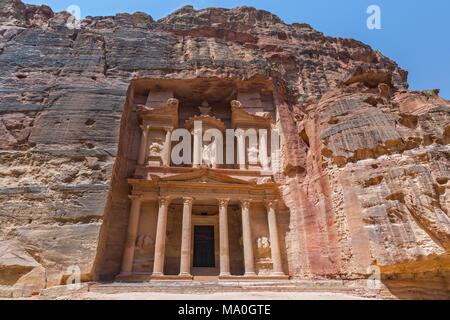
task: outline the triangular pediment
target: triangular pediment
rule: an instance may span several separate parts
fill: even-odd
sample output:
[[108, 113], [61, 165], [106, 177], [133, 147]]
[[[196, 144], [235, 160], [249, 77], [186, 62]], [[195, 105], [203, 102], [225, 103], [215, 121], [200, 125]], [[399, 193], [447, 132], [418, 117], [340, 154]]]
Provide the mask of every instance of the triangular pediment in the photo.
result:
[[210, 169], [201, 169], [191, 172], [162, 178], [161, 181], [172, 182], [206, 183], [223, 184], [232, 184], [253, 185], [254, 183], [247, 181], [239, 179], [223, 174], [216, 172]]

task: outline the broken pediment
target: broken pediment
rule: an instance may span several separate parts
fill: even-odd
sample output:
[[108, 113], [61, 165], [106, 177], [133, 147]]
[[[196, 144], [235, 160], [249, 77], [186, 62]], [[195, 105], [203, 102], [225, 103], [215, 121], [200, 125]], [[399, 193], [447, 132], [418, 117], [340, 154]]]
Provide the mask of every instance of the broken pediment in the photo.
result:
[[171, 98], [166, 101], [165, 106], [156, 107], [152, 107], [145, 105], [138, 105], [136, 109], [137, 113], [141, 117], [143, 121], [152, 122], [157, 122], [163, 124], [169, 125], [173, 127], [176, 127], [178, 123], [178, 116], [179, 102], [176, 98]]
[[233, 128], [243, 128], [250, 127], [261, 128], [265, 128], [270, 129], [272, 122], [272, 117], [270, 113], [266, 113], [254, 114], [247, 112], [242, 105], [241, 101], [234, 100], [231, 102], [232, 118], [232, 124]]

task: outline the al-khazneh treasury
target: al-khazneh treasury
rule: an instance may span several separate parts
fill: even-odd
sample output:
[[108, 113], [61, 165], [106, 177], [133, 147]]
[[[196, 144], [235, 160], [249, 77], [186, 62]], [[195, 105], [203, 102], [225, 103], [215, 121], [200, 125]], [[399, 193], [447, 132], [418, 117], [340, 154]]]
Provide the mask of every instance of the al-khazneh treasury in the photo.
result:
[[[263, 289], [303, 290], [321, 282], [367, 292], [366, 280], [380, 278], [387, 296], [442, 298], [449, 297], [449, 252], [450, 248], [449, 183], [450, 102], [439, 96], [439, 90], [409, 91], [407, 72], [379, 52], [356, 40], [328, 37], [304, 23], [287, 24], [273, 14], [248, 7], [196, 10], [188, 5], [157, 21], [143, 13], [84, 18], [78, 29], [68, 28], [68, 13], [54, 13], [49, 7], [28, 5], [16, 0], [0, 0], [0, 295], [8, 297], [37, 295], [46, 289], [65, 284], [75, 270], [82, 282], [90, 282], [93, 290], [99, 282], [141, 282], [143, 287], [165, 283], [166, 288], [189, 286], [198, 290], [221, 290], [224, 284], [240, 287], [241, 280]], [[202, 131], [226, 132], [231, 129], [277, 130], [280, 134], [279, 158], [272, 155], [270, 134], [256, 148], [247, 137], [234, 136], [233, 162], [217, 162], [210, 141], [195, 139], [195, 124], [202, 121]], [[170, 155], [177, 148], [176, 129], [189, 131], [198, 162], [194, 165], [175, 163]], [[223, 155], [231, 145], [224, 139]], [[267, 171], [274, 161], [279, 170]]]

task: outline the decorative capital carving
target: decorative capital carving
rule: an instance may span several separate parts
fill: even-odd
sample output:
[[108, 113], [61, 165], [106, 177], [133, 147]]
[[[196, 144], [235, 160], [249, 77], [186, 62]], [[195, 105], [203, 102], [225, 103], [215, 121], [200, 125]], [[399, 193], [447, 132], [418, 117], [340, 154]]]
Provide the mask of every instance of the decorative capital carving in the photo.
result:
[[250, 208], [251, 200], [241, 200], [241, 205], [243, 209], [247, 209], [248, 210]]
[[266, 200], [265, 203], [265, 205], [268, 211], [270, 209], [275, 210], [277, 206], [278, 202], [278, 200]]
[[161, 196], [158, 198], [159, 202], [159, 207], [164, 206], [168, 206], [170, 202], [170, 197], [166, 196]]
[[231, 199], [223, 198], [221, 199], [217, 199], [219, 203], [219, 207], [222, 208], [227, 207], [230, 200]]
[[167, 106], [178, 107], [179, 104], [179, 100], [175, 98], [169, 98], [167, 101]]
[[233, 100], [232, 102], [231, 100], [231, 107], [234, 108], [242, 108], [242, 106], [241, 102], [237, 100]]
[[142, 195], [130, 195], [128, 196], [129, 198], [132, 202], [135, 201], [142, 201], [143, 198]]
[[173, 130], [174, 132], [174, 127], [166, 127], [165, 130], [166, 130], [166, 134], [172, 134]]
[[149, 128], [150, 130], [150, 125], [146, 125], [142, 124], [141, 126], [140, 124], [141, 131], [142, 129], [143, 134], [148, 134]]
[[194, 198], [192, 197], [183, 197], [183, 204], [185, 205], [192, 206], [193, 204]]
[[243, 129], [239, 128], [235, 130], [235, 137], [240, 138], [241, 138], [245, 137], [245, 133]]

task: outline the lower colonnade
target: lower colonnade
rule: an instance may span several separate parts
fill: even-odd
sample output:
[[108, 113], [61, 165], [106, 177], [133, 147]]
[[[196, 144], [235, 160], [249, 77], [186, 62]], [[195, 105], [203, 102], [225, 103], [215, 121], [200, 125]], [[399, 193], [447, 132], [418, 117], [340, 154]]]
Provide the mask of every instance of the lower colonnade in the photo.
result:
[[[194, 278], [191, 271], [193, 266], [192, 256], [193, 228], [193, 213], [192, 209], [196, 201], [195, 197], [160, 196], [153, 199], [146, 198], [142, 195], [130, 195], [131, 204], [126, 241], [122, 262], [121, 272], [117, 280], [190, 280]], [[266, 199], [262, 201], [266, 209], [267, 215], [267, 223], [269, 234], [272, 269], [269, 274], [259, 275], [255, 269], [255, 258], [253, 245], [251, 208], [255, 200], [247, 199], [218, 198], [213, 200], [217, 203], [218, 209], [219, 249], [219, 272], [218, 279], [227, 280], [288, 279], [283, 270], [283, 266], [277, 220], [277, 199]], [[134, 272], [133, 268], [142, 204], [146, 201], [158, 201], [158, 207], [154, 250], [153, 269], [144, 274]], [[164, 269], [167, 235], [167, 226], [169, 207], [174, 200], [182, 200], [181, 248], [180, 252], [179, 275], [164, 275]], [[228, 209], [230, 201], [238, 205], [240, 209], [242, 232], [242, 242], [244, 261], [244, 274], [238, 275], [233, 275], [230, 270], [230, 249]]]

